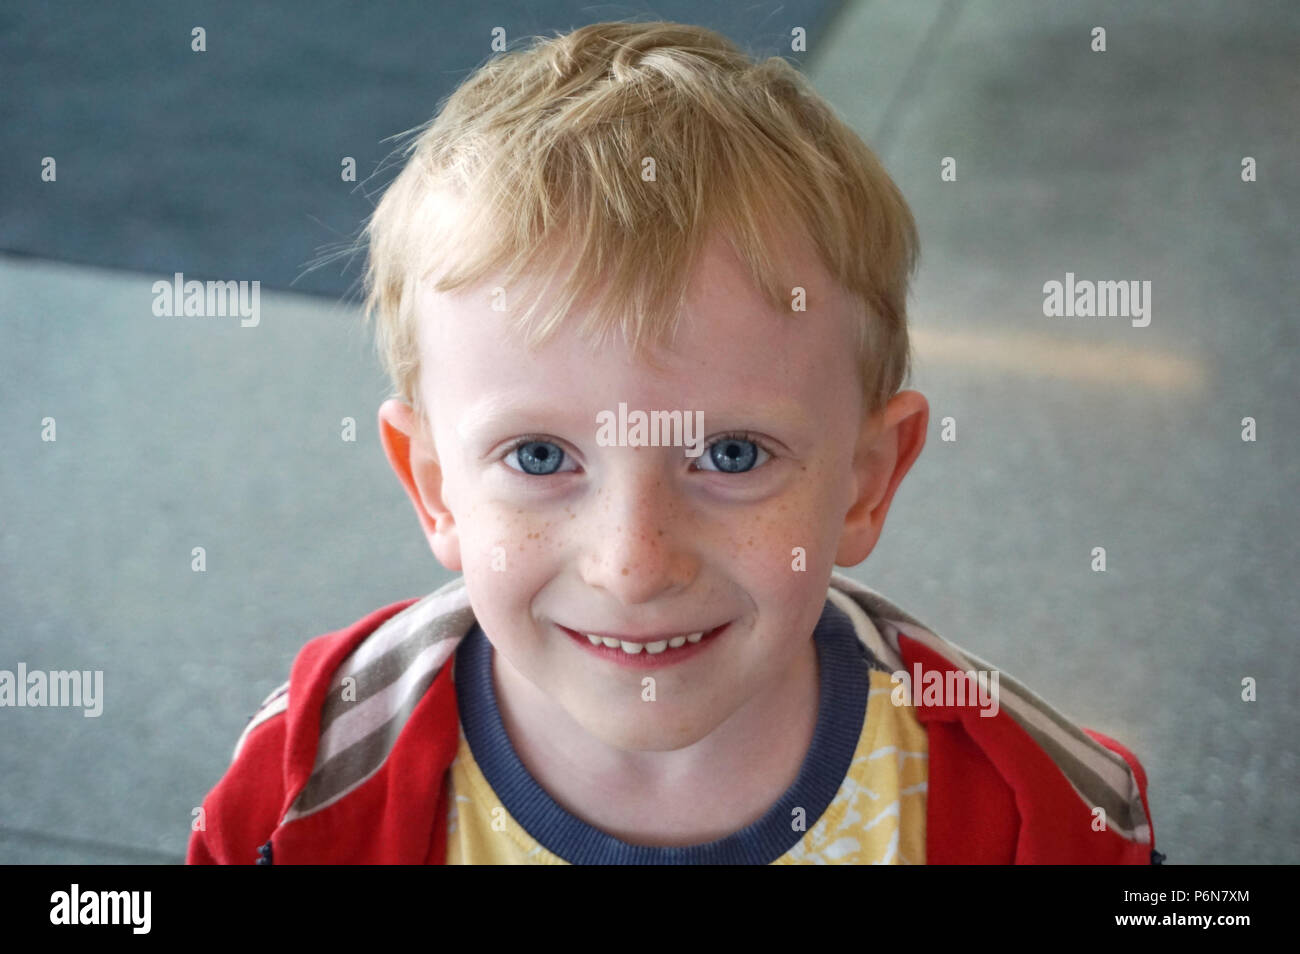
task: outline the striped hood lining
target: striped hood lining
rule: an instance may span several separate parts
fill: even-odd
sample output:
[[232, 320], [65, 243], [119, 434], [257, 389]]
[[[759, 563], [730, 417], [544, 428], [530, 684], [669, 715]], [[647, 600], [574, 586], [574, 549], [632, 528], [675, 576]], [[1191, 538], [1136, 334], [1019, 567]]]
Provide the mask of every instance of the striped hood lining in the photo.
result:
[[321, 712], [320, 737], [311, 776], [286, 813], [282, 824], [310, 815], [341, 799], [375, 774], [383, 765], [415, 707], [475, 621], [462, 576], [386, 620], [347, 657], [336, 671]]
[[[319, 742], [311, 776], [283, 819], [282, 824], [314, 814], [349, 794], [380, 770], [412, 712], [475, 621], [462, 575], [385, 621], [348, 656], [337, 670], [322, 709]], [[1135, 776], [1124, 758], [1100, 743], [1005, 672], [999, 670], [999, 705], [1047, 753], [1084, 803], [1105, 809], [1108, 827], [1130, 840], [1148, 844], [1152, 837]], [[939, 637], [928, 627], [865, 585], [838, 574], [831, 574], [828, 598], [850, 618], [874, 665], [887, 673], [905, 669], [899, 634], [915, 639], [958, 669], [993, 671], [995, 667]], [[272, 692], [241, 735], [235, 755], [253, 727], [288, 708], [288, 683]]]
[[289, 681], [285, 681], [268, 695], [248, 722], [238, 738], [231, 758], [232, 762], [237, 758], [247, 738], [253, 729], [278, 713], [288, 711], [288, 699]]
[[[999, 705], [1052, 759], [1081, 800], [1090, 808], [1104, 808], [1107, 826], [1132, 842], [1151, 843], [1151, 832], [1136, 777], [1124, 757], [1087, 735], [1081, 728], [1004, 671], [998, 669]], [[874, 617], [872, 631], [888, 648], [877, 653], [883, 659], [902, 660], [899, 633], [914, 639], [962, 671], [981, 670], [992, 672], [996, 668], [981, 658], [954, 645], [865, 585], [837, 574], [832, 576], [832, 587], [837, 586], [860, 607], [860, 613]]]

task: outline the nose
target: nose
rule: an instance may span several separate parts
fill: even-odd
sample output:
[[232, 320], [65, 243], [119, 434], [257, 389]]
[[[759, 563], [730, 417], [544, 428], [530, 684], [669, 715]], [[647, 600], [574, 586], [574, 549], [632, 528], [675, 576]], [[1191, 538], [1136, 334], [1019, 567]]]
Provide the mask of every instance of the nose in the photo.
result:
[[662, 473], [619, 473], [597, 491], [582, 560], [582, 575], [587, 585], [605, 590], [625, 605], [645, 604], [672, 595], [689, 587], [698, 572], [699, 560], [687, 517], [669, 481]]

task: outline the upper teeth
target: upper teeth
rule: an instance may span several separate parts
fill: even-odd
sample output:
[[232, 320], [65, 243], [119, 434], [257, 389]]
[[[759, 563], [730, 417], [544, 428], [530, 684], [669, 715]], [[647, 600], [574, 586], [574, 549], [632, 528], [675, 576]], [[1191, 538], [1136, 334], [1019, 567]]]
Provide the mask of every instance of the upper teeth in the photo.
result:
[[650, 654], [656, 654], [664, 651], [668, 648], [678, 648], [688, 642], [697, 643], [703, 638], [704, 630], [685, 636], [678, 636], [670, 639], [646, 643], [637, 643], [619, 640], [612, 637], [602, 637], [592, 634], [584, 634], [593, 645], [603, 645], [612, 648], [621, 648], [623, 652], [634, 655], [640, 653], [643, 649]]

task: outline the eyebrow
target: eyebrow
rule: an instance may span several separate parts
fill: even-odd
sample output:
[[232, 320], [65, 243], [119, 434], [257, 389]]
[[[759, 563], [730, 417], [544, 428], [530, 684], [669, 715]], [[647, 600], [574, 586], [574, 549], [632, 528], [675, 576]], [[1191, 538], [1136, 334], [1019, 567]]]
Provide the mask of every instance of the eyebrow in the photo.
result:
[[[462, 415], [456, 430], [463, 444], [483, 437], [515, 421], [559, 422], [578, 425], [594, 432], [597, 426], [595, 414], [578, 416], [570, 409], [540, 408], [536, 405], [488, 400], [474, 406]], [[791, 401], [783, 401], [765, 407], [731, 408], [713, 411], [703, 408], [642, 408], [629, 405], [626, 412], [630, 415], [635, 411], [692, 413], [703, 409], [706, 429], [710, 428], [709, 419], [738, 422], [748, 419], [755, 422], [772, 422], [775, 426], [792, 431], [809, 430], [813, 425], [802, 405]], [[618, 401], [611, 406], [597, 409], [619, 415]]]

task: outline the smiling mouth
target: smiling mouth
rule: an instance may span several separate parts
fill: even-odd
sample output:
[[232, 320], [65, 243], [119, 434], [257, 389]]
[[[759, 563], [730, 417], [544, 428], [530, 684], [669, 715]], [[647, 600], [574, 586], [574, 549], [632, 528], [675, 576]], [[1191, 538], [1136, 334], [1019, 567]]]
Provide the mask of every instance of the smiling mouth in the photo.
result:
[[712, 629], [655, 640], [627, 640], [615, 636], [586, 633], [564, 627], [569, 632], [580, 638], [585, 638], [592, 646], [619, 649], [624, 653], [630, 655], [672, 653], [676, 650], [697, 644], [722, 630], [727, 625], [725, 623]]

